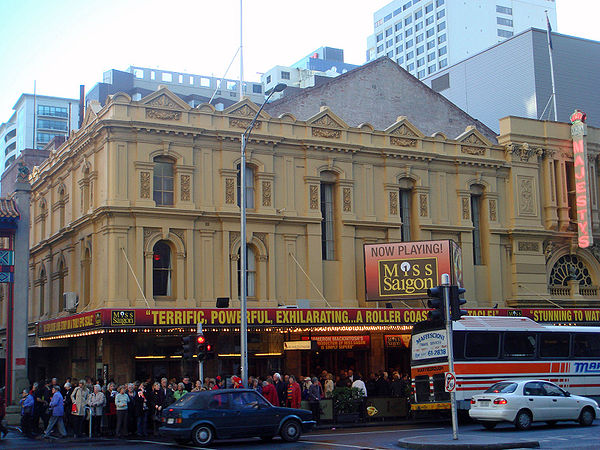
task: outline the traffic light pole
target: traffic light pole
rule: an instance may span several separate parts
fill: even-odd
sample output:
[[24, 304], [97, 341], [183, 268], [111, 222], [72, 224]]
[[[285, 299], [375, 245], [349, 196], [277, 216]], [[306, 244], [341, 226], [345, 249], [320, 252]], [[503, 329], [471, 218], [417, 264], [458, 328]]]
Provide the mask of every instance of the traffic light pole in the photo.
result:
[[[447, 345], [448, 353], [449, 372], [454, 373], [453, 339], [452, 322], [450, 314], [450, 279], [448, 274], [442, 274], [443, 296], [445, 311], [445, 316], [446, 332], [448, 341]], [[456, 397], [455, 390], [450, 392], [451, 412], [453, 436], [453, 440], [458, 440], [458, 425], [456, 403]]]
[[199, 368], [198, 366], [199, 374], [199, 379], [201, 383], [201, 386], [204, 387], [203, 385], [204, 377], [203, 365], [203, 361], [199, 361]]

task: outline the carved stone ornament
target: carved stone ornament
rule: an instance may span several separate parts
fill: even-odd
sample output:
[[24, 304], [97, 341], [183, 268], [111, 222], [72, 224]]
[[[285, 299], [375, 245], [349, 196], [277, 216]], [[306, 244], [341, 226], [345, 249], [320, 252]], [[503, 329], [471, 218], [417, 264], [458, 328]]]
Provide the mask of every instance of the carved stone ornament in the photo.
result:
[[184, 201], [190, 201], [191, 197], [191, 179], [190, 175], [181, 175], [180, 179], [181, 185], [181, 200]]
[[494, 199], [490, 199], [489, 202], [489, 213], [490, 221], [496, 221], [497, 219], [497, 201]]
[[143, 199], [150, 199], [150, 172], [149, 172], [144, 171], [140, 172], [140, 197]]
[[[233, 118], [229, 118], [229, 126], [235, 128], [245, 129], [248, 128], [251, 123], [251, 119]], [[256, 129], [261, 129], [262, 125], [262, 121], [256, 121], [253, 128]]]
[[417, 134], [412, 131], [407, 125], [403, 124], [402, 124], [391, 132], [390, 134], [398, 136], [409, 137], [417, 137]]
[[232, 178], [227, 178], [225, 181], [226, 185], [225, 194], [225, 198], [226, 204], [233, 204], [235, 201], [235, 194], [234, 196], [235, 188], [235, 180]]
[[259, 240], [266, 246], [267, 244], [267, 234], [265, 233], [259, 232], [261, 233], [254, 233], [253, 236], [257, 238]]
[[389, 195], [390, 209], [390, 215], [397, 215], [398, 213], [398, 192], [394, 191], [391, 191]]
[[269, 181], [262, 181], [262, 202], [263, 206], [267, 207], [271, 207], [272, 203], [272, 199], [271, 182]]
[[535, 155], [542, 156], [544, 152], [542, 148], [530, 146], [527, 142], [522, 144], [510, 144], [506, 147], [505, 152], [506, 154], [510, 154], [518, 158], [522, 162], [528, 162], [530, 158]]
[[171, 99], [166, 95], [163, 94], [149, 102], [147, 105], [150, 106], [155, 107], [159, 107], [175, 109], [180, 109], [182, 108], [178, 105]]
[[346, 212], [350, 212], [352, 211], [351, 198], [351, 189], [347, 187], [346, 187], [344, 188], [343, 189], [343, 211]]
[[587, 250], [589, 250], [596, 259], [596, 260], [600, 262], [600, 244], [599, 246], [596, 242], [593, 246], [587, 248]]
[[319, 186], [317, 185], [310, 185], [310, 209], [319, 209]]
[[326, 127], [338, 128], [340, 127], [338, 123], [333, 120], [330, 116], [326, 114], [312, 123], [312, 125], [318, 125]]
[[427, 195], [425, 194], [419, 194], [419, 213], [420, 217], [427, 217], [428, 207], [428, 202]]
[[179, 229], [170, 229], [170, 233], [172, 233], [177, 236], [181, 239], [181, 241], [185, 243], [185, 230]]
[[519, 209], [521, 213], [534, 214], [533, 180], [529, 178], [521, 178], [519, 185]]
[[144, 231], [144, 243], [145, 243], [153, 236], [158, 233], [160, 233], [160, 229], [158, 228], [146, 228], [145, 226]]
[[485, 143], [475, 134], [473, 133], [471, 134], [461, 141], [461, 143], [479, 146], [485, 146]]
[[334, 139], [339, 139], [341, 136], [341, 130], [335, 130], [320, 128], [314, 128], [313, 126], [312, 131], [312, 136], [314, 137], [318, 137]]
[[538, 242], [528, 241], [519, 241], [518, 244], [518, 249], [519, 251], [530, 252], [539, 252], [539, 244]]
[[150, 108], [146, 110], [146, 118], [154, 119], [167, 120], [180, 120], [181, 116], [181, 111], [169, 111]]
[[486, 151], [485, 147], [479, 147], [467, 146], [461, 145], [461, 152], [465, 154], [467, 154], [481, 156], [485, 155], [485, 151]]
[[406, 147], [416, 147], [417, 143], [417, 140], [413, 139], [401, 138], [393, 136], [390, 136], [390, 142], [392, 145]]
[[558, 247], [557, 243], [554, 241], [550, 240], [546, 240], [543, 244], [543, 249], [545, 257], [546, 262], [548, 261], [554, 252]]
[[467, 198], [462, 198], [462, 216], [463, 220], [469, 220], [470, 218], [470, 210], [469, 199]]
[[232, 249], [232, 254], [233, 252], [233, 244], [238, 241], [239, 241], [240, 237], [240, 233], [239, 231], [229, 232], [230, 242], [230, 246]]
[[237, 109], [232, 111], [229, 115], [234, 115], [236, 116], [252, 118], [255, 116], [256, 112], [246, 104]]

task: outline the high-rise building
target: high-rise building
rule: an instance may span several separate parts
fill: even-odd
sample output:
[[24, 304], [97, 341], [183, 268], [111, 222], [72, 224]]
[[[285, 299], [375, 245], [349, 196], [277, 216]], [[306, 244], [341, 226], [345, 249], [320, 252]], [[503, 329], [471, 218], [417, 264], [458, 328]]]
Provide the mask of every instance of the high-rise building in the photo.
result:
[[28, 94], [23, 93], [19, 98], [13, 108], [14, 112], [7, 122], [0, 124], [0, 175], [8, 167], [25, 148], [41, 149], [56, 136], [67, 137], [70, 131], [78, 127], [79, 113], [79, 100], [59, 97]]
[[421, 79], [531, 27], [546, 28], [546, 10], [553, 29], [556, 29], [556, 9], [555, 0], [395, 0], [374, 13], [374, 32], [367, 40], [367, 62], [382, 56], [387, 56], [409, 71], [413, 75]]

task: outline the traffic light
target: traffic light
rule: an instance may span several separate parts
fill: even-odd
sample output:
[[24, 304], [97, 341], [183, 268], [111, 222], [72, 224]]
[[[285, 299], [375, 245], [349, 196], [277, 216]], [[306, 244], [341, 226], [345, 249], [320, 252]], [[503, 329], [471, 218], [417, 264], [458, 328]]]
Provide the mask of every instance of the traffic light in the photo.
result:
[[213, 344], [206, 344], [205, 347], [205, 351], [206, 355], [205, 360], [209, 360], [214, 359], [215, 355], [214, 349], [212, 345]]
[[206, 340], [202, 333], [198, 333], [196, 337], [196, 345], [197, 343], [196, 352], [198, 360], [199, 361], [203, 361], [206, 357], [206, 349], [207, 345]]
[[427, 294], [429, 298], [427, 302], [427, 306], [434, 309], [428, 312], [428, 321], [445, 322], [445, 311], [444, 290], [444, 286], [436, 286], [438, 287], [431, 288], [427, 290]]
[[196, 352], [195, 344], [196, 342], [193, 336], [184, 336], [182, 339], [182, 343], [183, 351], [182, 358], [185, 360], [191, 360]]
[[467, 315], [467, 311], [460, 309], [460, 306], [466, 303], [465, 299], [459, 297], [467, 290], [454, 285], [450, 287], [450, 316], [452, 321], [458, 321], [462, 316]]

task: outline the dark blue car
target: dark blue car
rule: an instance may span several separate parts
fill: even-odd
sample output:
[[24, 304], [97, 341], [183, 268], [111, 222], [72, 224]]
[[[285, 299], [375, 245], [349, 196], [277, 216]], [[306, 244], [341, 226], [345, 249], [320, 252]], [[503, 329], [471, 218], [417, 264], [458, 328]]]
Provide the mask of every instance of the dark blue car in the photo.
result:
[[207, 445], [215, 439], [253, 437], [257, 436], [267, 441], [279, 434], [283, 440], [290, 442], [297, 441], [302, 433], [311, 430], [315, 424], [311, 411], [273, 406], [263, 397], [254, 390], [244, 389], [223, 389], [188, 393], [164, 411], [161, 420], [160, 435], [174, 439], [178, 443], [192, 442], [197, 445]]

